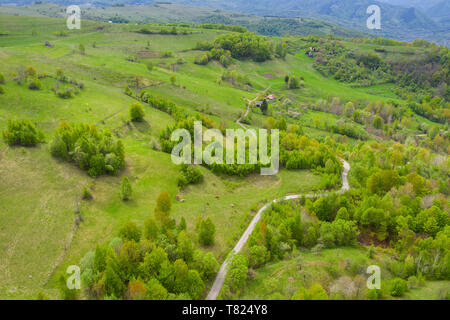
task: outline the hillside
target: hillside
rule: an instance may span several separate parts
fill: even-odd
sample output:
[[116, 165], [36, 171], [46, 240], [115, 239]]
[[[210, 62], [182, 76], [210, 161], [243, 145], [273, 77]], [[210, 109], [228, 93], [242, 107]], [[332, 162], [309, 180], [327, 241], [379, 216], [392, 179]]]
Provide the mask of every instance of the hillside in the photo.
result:
[[[105, 9], [111, 12], [110, 6], [114, 7], [112, 11], [126, 14], [127, 9], [119, 9], [124, 5], [141, 5], [150, 6], [154, 11], [158, 12], [160, 8], [170, 7], [172, 11], [169, 15], [171, 20], [180, 19], [187, 21], [194, 15], [207, 13], [216, 19], [215, 23], [228, 23], [230, 18], [234, 24], [243, 24], [247, 26], [256, 19], [260, 21], [262, 17], [275, 17], [294, 18], [294, 22], [282, 22], [289, 25], [288, 29], [292, 31], [297, 28], [295, 22], [298, 17], [323, 21], [329, 26], [330, 22], [337, 29], [345, 28], [354, 31], [401, 40], [410, 41], [420, 38], [446, 45], [450, 37], [448, 30], [448, 17], [450, 13], [447, 1], [404, 1], [334, 0], [296, 0], [281, 2], [272, 0], [260, 1], [256, 3], [241, 0], [221, 1], [176, 0], [168, 2], [126, 0], [121, 2], [105, 0], [103, 1], [81, 1], [77, 3], [87, 8], [94, 7], [94, 11], [98, 12], [97, 17], [102, 17]], [[367, 16], [366, 9], [371, 5], [377, 5], [381, 8], [382, 20], [382, 30], [367, 30], [366, 25]], [[28, 5], [35, 2], [27, 0], [17, 0], [12, 3], [20, 5]], [[125, 18], [133, 22], [135, 16], [142, 16], [142, 12], [133, 11], [133, 14]], [[71, 4], [60, 0], [48, 1], [64, 5]], [[0, 4], [11, 4], [10, 0], [0, 0]], [[181, 10], [178, 4], [191, 6]], [[258, 24], [250, 29], [257, 32]], [[230, 17], [229, 12], [239, 12]], [[277, 25], [283, 20], [276, 18]], [[152, 16], [152, 13], [146, 12], [146, 16]], [[297, 34], [305, 35], [300, 30]], [[192, 5], [198, 9], [192, 10]], [[163, 10], [163, 16], [168, 13]], [[309, 26], [302, 25], [302, 29]], [[286, 32], [286, 26], [282, 30]], [[342, 30], [338, 30], [343, 35]], [[209, 8], [208, 10], [200, 8]]]
[[[53, 17], [61, 7], [52, 4], [16, 8], [0, 8], [0, 175], [0, 299], [9, 299], [204, 299], [219, 268], [256, 213], [269, 201], [292, 194], [329, 193], [333, 195], [271, 205], [233, 264], [224, 285], [221, 298], [252, 298], [258, 295], [261, 277], [295, 263], [299, 251], [306, 254], [306, 264], [314, 265], [321, 256], [347, 250], [356, 258], [349, 267], [336, 268], [310, 281], [293, 280], [298, 299], [312, 283], [319, 283], [330, 295], [332, 273], [336, 278], [360, 275], [370, 259], [361, 258], [372, 245], [390, 273], [385, 282], [407, 282], [416, 289], [398, 296], [406, 300], [418, 292], [430, 299], [448, 297], [448, 291], [437, 294], [449, 279], [449, 133], [449, 50], [423, 40], [408, 43], [379, 38], [345, 38], [323, 34], [300, 36], [289, 35], [262, 37], [237, 26], [212, 24], [207, 18], [211, 11], [200, 12], [187, 23], [174, 23], [163, 5], [157, 14], [161, 20], [138, 24], [105, 22], [116, 8], [85, 10], [93, 19], [83, 20], [81, 30], [66, 30], [66, 19]], [[174, 144], [169, 138], [176, 128], [192, 131], [194, 121], [202, 121], [204, 129], [278, 129], [280, 133], [280, 172], [271, 176], [260, 175], [262, 163], [238, 165], [175, 165], [170, 154]], [[69, 265], [80, 265], [82, 273], [82, 290], [69, 291], [64, 287]], [[351, 191], [333, 194], [341, 188], [343, 168], [340, 159], [346, 159], [352, 166], [349, 175]], [[125, 6], [122, 18], [148, 16], [152, 10]], [[286, 279], [275, 276], [270, 279], [278, 289]], [[17, 9], [27, 16], [8, 15]], [[293, 291], [279, 293], [291, 299]], [[374, 298], [392, 298], [391, 292]], [[264, 299], [275, 291], [264, 291]]]
[[[82, 17], [86, 19], [107, 22], [106, 21], [136, 23], [174, 23], [215, 24], [240, 25], [260, 34], [274, 36], [280, 36], [288, 34], [297, 35], [308, 35], [312, 34], [321, 35], [326, 35], [330, 34], [338, 36], [349, 37], [364, 37], [365, 33], [344, 28], [332, 23], [309, 19], [282, 18], [272, 17], [262, 17], [227, 11], [173, 4], [162, 4], [144, 5], [128, 5], [85, 8], [82, 9]], [[42, 17], [65, 17], [65, 6], [57, 4], [45, 3], [15, 7], [9, 6], [1, 6], [0, 13]]]

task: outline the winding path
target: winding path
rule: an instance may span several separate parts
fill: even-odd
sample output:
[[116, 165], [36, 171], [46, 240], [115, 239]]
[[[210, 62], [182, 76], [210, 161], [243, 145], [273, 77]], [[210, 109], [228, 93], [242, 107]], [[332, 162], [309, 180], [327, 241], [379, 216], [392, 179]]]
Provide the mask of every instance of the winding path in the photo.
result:
[[[206, 300], [215, 300], [220, 292], [224, 282], [226, 276], [228, 264], [230, 259], [243, 248], [254, 229], [261, 217], [263, 212], [270, 207], [273, 203], [281, 201], [289, 200], [298, 199], [304, 196], [307, 198], [311, 198], [326, 197], [333, 193], [327, 192], [329, 193], [316, 194], [312, 193], [308, 194], [301, 194], [286, 196], [282, 198], [276, 199], [268, 203], [261, 208], [254, 217], [245, 231], [235, 246], [232, 251], [225, 260], [221, 266], [219, 271], [209, 293], [206, 298]], [[342, 173], [342, 185], [341, 189], [336, 192], [341, 194], [348, 190], [349, 190], [348, 175], [350, 168], [350, 164], [346, 161], [344, 159], [340, 159], [343, 164], [344, 169]]]

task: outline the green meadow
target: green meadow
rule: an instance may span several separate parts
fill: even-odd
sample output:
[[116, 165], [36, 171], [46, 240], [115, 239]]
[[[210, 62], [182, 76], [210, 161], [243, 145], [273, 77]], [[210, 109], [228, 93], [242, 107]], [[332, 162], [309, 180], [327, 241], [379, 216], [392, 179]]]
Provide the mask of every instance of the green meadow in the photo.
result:
[[[224, 124], [226, 128], [238, 128], [236, 121], [247, 108], [244, 98], [252, 99], [267, 88], [276, 96], [287, 96], [298, 104], [308, 105], [322, 99], [337, 97], [344, 101], [358, 100], [368, 102], [401, 100], [392, 90], [392, 84], [356, 88], [324, 76], [314, 69], [313, 60], [304, 55], [304, 51], [261, 63], [250, 61], [237, 61], [231, 68], [248, 77], [251, 86], [243, 88], [220, 80], [224, 69], [217, 61], [201, 66], [193, 63], [200, 51], [194, 50], [198, 41], [211, 42], [224, 31], [186, 27], [186, 34], [166, 35], [137, 33], [141, 26], [130, 24], [114, 24], [83, 20], [81, 30], [66, 30], [66, 19], [12, 16], [1, 14], [0, 29], [8, 32], [0, 37], [0, 72], [5, 76], [4, 93], [0, 95], [0, 132], [6, 128], [8, 119], [29, 119], [44, 133], [45, 141], [33, 148], [11, 147], [0, 141], [0, 299], [33, 299], [40, 290], [52, 298], [58, 298], [57, 278], [98, 244], [105, 243], [116, 237], [121, 226], [130, 219], [143, 228], [145, 219], [154, 213], [157, 196], [163, 191], [169, 191], [173, 205], [171, 216], [177, 220], [186, 218], [189, 235], [196, 241], [194, 230], [196, 217], [210, 217], [216, 226], [216, 244], [204, 249], [213, 252], [218, 261], [222, 262], [259, 208], [272, 199], [289, 194], [319, 190], [321, 176], [309, 170], [280, 171], [276, 176], [251, 175], [245, 178], [217, 175], [201, 166], [204, 182], [181, 189], [176, 185], [180, 168], [173, 164], [169, 154], [154, 150], [152, 143], [166, 126], [175, 122], [171, 115], [145, 105], [144, 123], [129, 124], [129, 107], [136, 100], [124, 94], [124, 87], [136, 76], [142, 77], [144, 88], [153, 94], [163, 96], [184, 107], [190, 115], [208, 114], [213, 121]], [[52, 138], [55, 130], [63, 120], [72, 123], [88, 123], [113, 132], [124, 142], [126, 167], [119, 175], [92, 178], [72, 164], [65, 163], [51, 156], [48, 143]], [[301, 252], [291, 260], [269, 265], [257, 271], [254, 279], [241, 294], [242, 299], [266, 298], [280, 290], [290, 290], [303, 280], [294, 276], [298, 261], [302, 262], [311, 277], [315, 273], [328, 284], [329, 276], [324, 270], [347, 253], [356, 259], [365, 259], [364, 249], [343, 249], [325, 251], [319, 256]], [[52, 90], [54, 78], [42, 78], [42, 90], [34, 91], [12, 80], [21, 68], [33, 66], [38, 73], [55, 75], [59, 68], [69, 77], [85, 85], [72, 99], [60, 99]], [[301, 113], [298, 118], [288, 118], [288, 124], [301, 124], [305, 133], [314, 138], [323, 139], [331, 134], [310, 124], [319, 121], [335, 124], [341, 117], [329, 113], [309, 110]], [[129, 176], [134, 192], [130, 201], [123, 202], [118, 194], [123, 176]], [[284, 78], [288, 73], [304, 77], [304, 87], [287, 91]], [[266, 117], [256, 110], [249, 114], [250, 128], [262, 127]], [[427, 295], [423, 288], [407, 293], [411, 299]], [[264, 279], [271, 276], [282, 281], [270, 289]], [[93, 200], [80, 199], [85, 186], [92, 192]], [[413, 120], [416, 126], [425, 120], [417, 116]], [[440, 285], [428, 288], [435, 295]], [[150, 72], [146, 66], [150, 61], [154, 67]], [[85, 53], [79, 52], [80, 43], [85, 47]], [[63, 29], [67, 34], [63, 36], [56, 34]], [[170, 80], [171, 76], [177, 77], [174, 85]], [[171, 52], [171, 57], [164, 57], [164, 52]], [[318, 263], [320, 257], [330, 262]], [[76, 221], [77, 216], [82, 216], [82, 223]], [[44, 46], [47, 40], [53, 47]], [[355, 45], [344, 40], [344, 45]]]

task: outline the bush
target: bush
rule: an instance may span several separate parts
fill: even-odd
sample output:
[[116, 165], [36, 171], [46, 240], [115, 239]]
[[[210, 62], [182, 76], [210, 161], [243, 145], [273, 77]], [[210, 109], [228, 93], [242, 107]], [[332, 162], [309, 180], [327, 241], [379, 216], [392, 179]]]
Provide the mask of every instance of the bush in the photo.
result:
[[83, 187], [83, 193], [82, 198], [85, 200], [91, 200], [93, 198], [91, 193], [87, 187]]
[[6, 143], [11, 146], [15, 145], [28, 146], [34, 146], [39, 142], [43, 140], [43, 133], [36, 128], [33, 123], [27, 120], [9, 120], [7, 125], [7, 129], [3, 133], [3, 137]]
[[5, 84], [5, 78], [3, 74], [1, 72], [0, 74], [0, 84]]
[[60, 98], [67, 99], [72, 98], [74, 95], [74, 90], [69, 87], [65, 87], [64, 89], [60, 90], [59, 89], [56, 93]]
[[4, 88], [2, 88], [4, 87], [0, 85], [0, 94], [4, 94], [5, 92]]
[[132, 194], [132, 187], [128, 177], [124, 176], [120, 188], [120, 195], [122, 199], [122, 200], [126, 201], [130, 199]]
[[394, 278], [390, 283], [389, 290], [391, 295], [395, 297], [397, 297], [401, 296], [406, 292], [408, 288], [407, 283], [406, 281], [400, 278]]
[[210, 218], [209, 217], [204, 220], [203, 219], [198, 223], [199, 241], [202, 245], [214, 245], [215, 226]]
[[130, 222], [125, 223], [119, 231], [119, 235], [122, 239], [127, 240], [134, 240], [135, 242], [139, 242], [141, 237], [141, 232], [139, 228], [137, 226], [135, 222], [128, 221]]
[[188, 166], [190, 165], [183, 164], [181, 167], [181, 175], [178, 179], [178, 186], [181, 188], [189, 184], [195, 184], [201, 182], [203, 179], [203, 175], [199, 169], [193, 166]]
[[134, 102], [130, 107], [130, 114], [131, 120], [136, 122], [140, 122], [144, 120], [145, 113], [143, 108], [141, 104], [137, 102]]
[[42, 84], [40, 80], [36, 78], [30, 78], [28, 81], [28, 88], [31, 90], [40, 90], [42, 88]]
[[110, 131], [106, 130], [98, 130], [95, 125], [80, 124], [71, 126], [67, 122], [63, 121], [56, 131], [53, 139], [50, 144], [50, 149], [53, 156], [60, 158], [66, 161], [75, 163], [83, 170], [87, 170], [89, 175], [96, 177], [103, 174], [117, 174], [125, 165], [125, 155], [123, 145], [121, 141], [114, 139]]

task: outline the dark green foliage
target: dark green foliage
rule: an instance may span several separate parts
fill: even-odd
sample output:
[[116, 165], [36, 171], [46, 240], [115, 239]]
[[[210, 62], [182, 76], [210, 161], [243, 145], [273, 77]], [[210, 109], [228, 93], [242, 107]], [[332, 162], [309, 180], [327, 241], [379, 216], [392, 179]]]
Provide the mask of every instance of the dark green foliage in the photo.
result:
[[266, 99], [264, 99], [260, 107], [261, 112], [266, 115], [268, 110], [268, 104]]
[[[82, 277], [86, 292], [89, 292], [92, 298], [114, 299], [133, 299], [137, 298], [149, 300], [182, 299], [201, 299], [205, 288], [204, 281], [211, 279], [217, 271], [219, 265], [213, 254], [200, 251], [196, 251], [192, 242], [184, 229], [178, 232], [174, 225], [164, 227], [158, 224], [154, 218], [150, 217], [145, 221], [145, 240], [141, 240], [141, 232], [134, 222], [127, 222], [120, 230], [119, 234], [123, 241], [119, 238], [111, 241], [110, 245], [97, 246], [94, 254], [87, 254], [80, 262], [83, 272]], [[170, 211], [170, 196], [167, 201], [168, 194], [164, 193], [157, 199], [157, 211]]]
[[389, 288], [390, 294], [395, 297], [398, 297], [403, 295], [407, 290], [407, 283], [405, 280], [398, 278], [394, 278], [396, 279], [391, 280]]
[[225, 281], [231, 288], [232, 290], [236, 291], [243, 286], [247, 278], [248, 271], [248, 267], [249, 263], [247, 257], [240, 254], [235, 254], [231, 260], [228, 265], [228, 270]]
[[3, 74], [1, 72], [0, 74], [0, 84], [5, 84], [5, 78]]
[[119, 236], [123, 239], [130, 240], [134, 240], [135, 242], [139, 242], [141, 237], [141, 231], [137, 226], [135, 222], [134, 222], [128, 221], [130, 222], [125, 223], [119, 231]]
[[130, 107], [130, 117], [132, 121], [140, 122], [144, 120], [145, 113], [143, 108], [141, 104], [137, 102], [134, 102]]
[[331, 247], [342, 246], [355, 245], [357, 242], [357, 237], [359, 233], [357, 228], [355, 222], [338, 219], [331, 223], [327, 222], [322, 223], [320, 230], [320, 240], [325, 247]]
[[152, 241], [156, 240], [159, 233], [159, 228], [154, 218], [150, 216], [145, 220], [144, 228], [144, 232], [145, 238]]
[[55, 135], [50, 145], [50, 149], [53, 156], [75, 163], [83, 170], [87, 170], [89, 175], [96, 177], [105, 174], [116, 174], [125, 166], [125, 156], [123, 144], [119, 141], [113, 138], [112, 134], [107, 130], [98, 130], [94, 125], [80, 124], [70, 125], [63, 121], [55, 133]]
[[199, 235], [199, 240], [200, 244], [207, 246], [212, 245], [214, 244], [215, 226], [211, 219], [209, 217], [205, 219], [200, 219], [200, 220], [197, 225], [197, 227]]
[[182, 188], [187, 185], [191, 184], [195, 184], [201, 182], [203, 179], [203, 175], [200, 170], [200, 169], [196, 168], [196, 167], [183, 164], [182, 166], [181, 164], [181, 175], [182, 176], [178, 177], [178, 183], [177, 181], [178, 186]]
[[42, 141], [43, 139], [43, 133], [35, 127], [33, 123], [27, 120], [8, 120], [7, 129], [3, 133], [3, 137], [6, 143], [11, 146], [15, 145], [28, 146], [33, 146]]
[[219, 264], [211, 251], [206, 253], [200, 250], [195, 250], [193, 258], [194, 262], [196, 269], [197, 269], [204, 280], [208, 280], [212, 279], [215, 274], [218, 270], [219, 268]]
[[270, 42], [266, 41], [265, 37], [259, 36], [252, 33], [246, 32], [248, 33], [232, 34], [224, 34], [218, 37], [214, 42], [214, 47], [216, 48], [230, 51], [232, 57], [236, 59], [251, 59], [257, 62], [262, 62], [271, 59], [272, 49], [272, 45]]
[[31, 90], [40, 90], [42, 88], [42, 84], [40, 80], [37, 78], [29, 78], [28, 81], [28, 88]]
[[255, 245], [250, 248], [249, 262], [249, 266], [253, 268], [257, 268], [263, 265], [269, 260], [270, 260], [270, 255], [267, 250], [265, 246]]
[[126, 176], [124, 176], [121, 183], [120, 190], [120, 195], [122, 200], [126, 201], [131, 199], [132, 191], [132, 187], [128, 177]]

